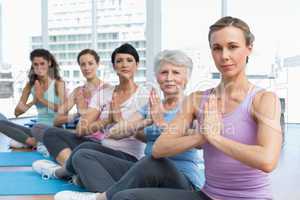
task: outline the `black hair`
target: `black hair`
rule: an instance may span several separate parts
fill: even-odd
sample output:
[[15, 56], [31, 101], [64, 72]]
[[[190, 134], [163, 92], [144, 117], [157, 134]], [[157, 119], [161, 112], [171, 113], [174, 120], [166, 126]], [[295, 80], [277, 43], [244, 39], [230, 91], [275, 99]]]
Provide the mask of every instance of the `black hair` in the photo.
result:
[[115, 60], [116, 54], [122, 53], [127, 54], [128, 54], [132, 55], [137, 63], [139, 62], [139, 56], [137, 51], [131, 44], [125, 43], [123, 44], [119, 47], [114, 50], [111, 56], [111, 60], [112, 64], [115, 64]]

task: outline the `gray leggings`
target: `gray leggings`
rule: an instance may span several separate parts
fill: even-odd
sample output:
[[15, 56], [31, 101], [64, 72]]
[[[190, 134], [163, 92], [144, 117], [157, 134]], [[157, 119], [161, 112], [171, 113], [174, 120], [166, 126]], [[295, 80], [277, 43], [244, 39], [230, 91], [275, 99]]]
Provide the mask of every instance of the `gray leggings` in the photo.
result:
[[[26, 140], [31, 137], [35, 137], [38, 141], [43, 142], [43, 134], [48, 127], [47, 125], [39, 124], [34, 125], [32, 128], [28, 128], [18, 124], [12, 122], [6, 119], [1, 119], [0, 122], [0, 132], [9, 137], [21, 143], [22, 143], [26, 144]], [[3, 118], [3, 117], [4, 116], [0, 117]]]
[[66, 164], [67, 171], [78, 175], [83, 185], [88, 191], [97, 192], [103, 192], [105, 191], [119, 180], [130, 168], [137, 160], [135, 157], [121, 151], [117, 151], [110, 148], [104, 146], [100, 143], [92, 142], [85, 142], [74, 149], [71, 155]]
[[56, 159], [60, 152], [65, 149], [68, 148], [72, 150], [84, 142], [91, 141], [91, 139], [86, 137], [78, 137], [74, 132], [67, 130], [66, 130], [62, 128], [52, 127], [47, 129], [44, 135], [44, 144], [48, 150], [51, 156]]
[[[183, 173], [179, 172], [173, 162], [166, 158], [158, 159], [154, 159], [147, 156], [139, 161], [129, 169], [127, 173], [116, 183], [106, 191], [106, 195], [108, 200], [110, 200], [118, 193], [124, 190], [132, 189], [137, 188], [144, 188], [146, 191], [146, 188], [166, 188], [179, 189], [189, 191], [193, 190], [193, 186]], [[142, 197], [138, 199], [143, 199]]]

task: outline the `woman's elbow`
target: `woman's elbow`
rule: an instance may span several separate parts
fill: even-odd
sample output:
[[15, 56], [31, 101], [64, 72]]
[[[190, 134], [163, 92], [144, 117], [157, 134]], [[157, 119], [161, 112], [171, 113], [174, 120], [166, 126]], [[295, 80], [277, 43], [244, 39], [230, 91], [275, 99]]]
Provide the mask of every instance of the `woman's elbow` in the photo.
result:
[[152, 156], [154, 159], [158, 159], [162, 157], [159, 152], [155, 151], [152, 151]]
[[269, 160], [270, 161], [266, 160], [261, 164], [260, 168], [263, 172], [267, 173], [271, 173], [277, 166], [277, 161], [271, 160], [273, 161]]
[[14, 114], [16, 118], [17, 117], [22, 114], [22, 112], [19, 108], [15, 108]]

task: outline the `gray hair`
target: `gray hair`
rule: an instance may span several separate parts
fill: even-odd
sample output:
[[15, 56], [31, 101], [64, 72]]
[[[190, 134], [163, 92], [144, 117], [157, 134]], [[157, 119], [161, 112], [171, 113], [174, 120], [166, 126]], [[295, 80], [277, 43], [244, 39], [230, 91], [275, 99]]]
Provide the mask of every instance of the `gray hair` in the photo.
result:
[[179, 67], [182, 67], [187, 69], [187, 72], [188, 78], [190, 77], [193, 66], [193, 64], [192, 59], [183, 52], [179, 50], [164, 50], [157, 54], [154, 61], [154, 69], [155, 75], [157, 75], [161, 67], [164, 63], [169, 63]]

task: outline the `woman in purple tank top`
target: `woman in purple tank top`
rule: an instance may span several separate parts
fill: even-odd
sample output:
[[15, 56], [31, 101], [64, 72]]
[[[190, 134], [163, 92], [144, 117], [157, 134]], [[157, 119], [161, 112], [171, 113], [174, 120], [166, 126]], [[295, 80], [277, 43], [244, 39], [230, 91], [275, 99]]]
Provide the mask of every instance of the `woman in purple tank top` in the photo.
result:
[[[206, 181], [201, 191], [189, 191], [170, 189], [147, 189], [143, 188], [121, 191], [113, 196], [112, 200], [135, 200], [139, 199], [148, 200], [162, 200], [166, 199], [179, 200], [202, 200], [206, 199], [231, 200], [243, 199], [252, 200], [273, 199], [268, 178], [268, 173], [274, 170], [279, 158], [282, 140], [280, 124], [280, 101], [274, 93], [259, 89], [248, 81], [245, 72], [245, 68], [252, 49], [254, 38], [247, 24], [238, 18], [224, 17], [211, 26], [208, 37], [212, 55], [216, 66], [222, 76], [221, 81], [217, 87], [203, 92], [192, 93], [185, 101], [180, 113], [170, 124], [164, 124], [164, 131], [154, 144], [152, 155], [156, 159], [175, 155], [195, 147], [203, 148], [204, 153]], [[194, 119], [198, 119], [199, 125], [194, 134], [184, 135]]]

